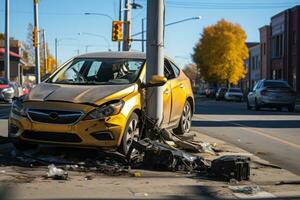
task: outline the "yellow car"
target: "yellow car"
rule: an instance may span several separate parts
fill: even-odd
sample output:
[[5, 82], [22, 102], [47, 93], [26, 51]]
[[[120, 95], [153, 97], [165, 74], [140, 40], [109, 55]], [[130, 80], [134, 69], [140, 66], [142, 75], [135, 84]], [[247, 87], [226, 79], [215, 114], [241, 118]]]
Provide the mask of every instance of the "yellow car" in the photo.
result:
[[[9, 137], [14, 138], [16, 147], [22, 149], [31, 148], [35, 145], [44, 143], [58, 145], [108, 149], [117, 149], [126, 154], [132, 140], [139, 140], [141, 136], [141, 114], [143, 99], [146, 68], [145, 63], [146, 57], [144, 53], [126, 52], [105, 52], [85, 54], [74, 58], [67, 62], [53, 73], [49, 78], [32, 89], [28, 95], [14, 101], [9, 119]], [[183, 134], [189, 131], [191, 126], [191, 120], [194, 109], [194, 100], [190, 82], [186, 76], [171, 59], [166, 58], [164, 69], [166, 81], [163, 86], [164, 108], [162, 127], [171, 129], [178, 134]]]

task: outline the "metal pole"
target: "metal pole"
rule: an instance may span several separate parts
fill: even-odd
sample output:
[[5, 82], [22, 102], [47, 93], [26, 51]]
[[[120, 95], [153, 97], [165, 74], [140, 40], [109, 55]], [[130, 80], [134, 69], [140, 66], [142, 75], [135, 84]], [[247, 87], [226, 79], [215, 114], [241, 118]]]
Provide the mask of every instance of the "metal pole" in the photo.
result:
[[48, 58], [47, 51], [46, 36], [46, 32], [43, 28], [43, 49], [44, 63], [45, 71], [45, 75], [48, 74], [47, 63], [47, 56]]
[[55, 38], [55, 55], [56, 65], [56, 69], [58, 66], [58, 40], [59, 39]]
[[[150, 78], [154, 75], [164, 76], [164, 0], [147, 0], [147, 40], [146, 63], [147, 68], [146, 71], [146, 80], [148, 84]], [[156, 121], [157, 125], [161, 125], [163, 117], [163, 87], [156, 87], [152, 88], [147, 88], [147, 94], [146, 110], [147, 116]]]
[[8, 81], [10, 81], [10, 39], [9, 28], [9, 24], [10, 18], [9, 20], [10, 10], [9, 6], [10, 0], [6, 0], [5, 11], [5, 48], [4, 63], [5, 79]]
[[131, 36], [131, 24], [130, 26], [131, 20], [131, 0], [125, 0], [125, 6], [124, 19], [124, 23], [123, 40], [123, 51], [129, 51], [130, 49], [131, 44], [130, 40]]
[[[119, 0], [119, 21], [122, 21], [122, 0]], [[121, 42], [118, 42], [118, 51], [121, 51]]]
[[39, 29], [38, 12], [38, 0], [33, 0], [34, 6], [34, 27], [37, 31], [36, 40], [37, 40], [37, 44], [35, 48], [35, 57], [36, 73], [36, 83], [39, 84], [41, 80], [40, 73], [40, 46]]
[[142, 52], [144, 52], [145, 46], [144, 48], [145, 42], [144, 43], [145, 38], [145, 36], [144, 32], [145, 34], [144, 30], [144, 26], [145, 18], [142, 18]]

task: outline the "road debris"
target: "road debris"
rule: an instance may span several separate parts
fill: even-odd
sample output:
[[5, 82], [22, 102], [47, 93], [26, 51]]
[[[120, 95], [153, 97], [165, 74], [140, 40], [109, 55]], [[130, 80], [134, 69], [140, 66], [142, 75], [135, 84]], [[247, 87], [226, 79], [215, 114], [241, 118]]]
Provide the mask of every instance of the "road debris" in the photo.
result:
[[67, 180], [68, 178], [68, 172], [63, 170], [63, 169], [58, 168], [53, 164], [52, 164], [48, 166], [47, 178], [51, 178], [55, 180]]
[[275, 184], [276, 185], [299, 185], [300, 184], [300, 180], [295, 180], [293, 181], [281, 181]]
[[228, 156], [223, 156], [212, 161], [211, 170], [210, 169], [211, 174], [226, 180], [235, 179], [239, 181], [244, 180], [249, 180], [250, 174], [250, 159], [249, 157], [234, 155], [230, 155]]
[[257, 193], [261, 191], [259, 186], [255, 185], [256, 186], [229, 186], [229, 190], [230, 189], [235, 193], [239, 193], [250, 194], [252, 195]]
[[[195, 171], [193, 170], [200, 171], [205, 171], [211, 165], [207, 162], [201, 157], [190, 154], [176, 148], [174, 148], [156, 141], [153, 141], [147, 138], [136, 142], [134, 140], [129, 150], [130, 164], [136, 167], [141, 167], [145, 169], [157, 170], [172, 171]], [[136, 152], [132, 150], [136, 150], [138, 153], [135, 155], [131, 155], [132, 152]]]

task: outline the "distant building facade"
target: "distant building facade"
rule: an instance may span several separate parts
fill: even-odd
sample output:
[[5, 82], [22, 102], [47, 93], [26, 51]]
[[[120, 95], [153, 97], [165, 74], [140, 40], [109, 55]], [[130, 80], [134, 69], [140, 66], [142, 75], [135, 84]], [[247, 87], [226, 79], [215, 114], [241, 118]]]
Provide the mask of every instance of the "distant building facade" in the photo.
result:
[[261, 78], [264, 79], [271, 79], [271, 66], [270, 55], [271, 43], [271, 27], [268, 25], [264, 26], [259, 29], [260, 35], [260, 55], [261, 73]]
[[[28, 59], [28, 55], [22, 42], [18, 40], [10, 39], [10, 76], [11, 80], [17, 82], [22, 83], [22, 78], [23, 78], [22, 74], [23, 69], [27, 64]], [[0, 76], [4, 76], [4, 55], [5, 49], [4, 40], [0, 40]]]
[[258, 44], [249, 48], [248, 69], [248, 74], [249, 88], [252, 89], [257, 82], [261, 79], [262, 79], [261, 72], [261, 48], [260, 44]]

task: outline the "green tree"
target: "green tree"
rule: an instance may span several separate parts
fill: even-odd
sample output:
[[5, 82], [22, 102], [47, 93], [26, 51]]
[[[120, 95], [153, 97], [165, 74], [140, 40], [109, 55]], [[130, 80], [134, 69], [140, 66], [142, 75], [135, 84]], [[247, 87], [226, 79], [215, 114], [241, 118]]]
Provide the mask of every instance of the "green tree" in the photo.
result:
[[247, 37], [245, 32], [240, 25], [231, 23], [226, 21], [223, 18], [214, 25], [206, 27], [204, 29], [202, 37], [199, 41], [194, 48], [193, 60], [200, 69], [202, 78], [207, 82], [215, 84], [222, 83], [228, 84], [229, 87], [232, 84], [237, 84], [239, 80], [245, 77], [244, 60], [248, 58], [248, 51], [247, 47], [245, 43]]

